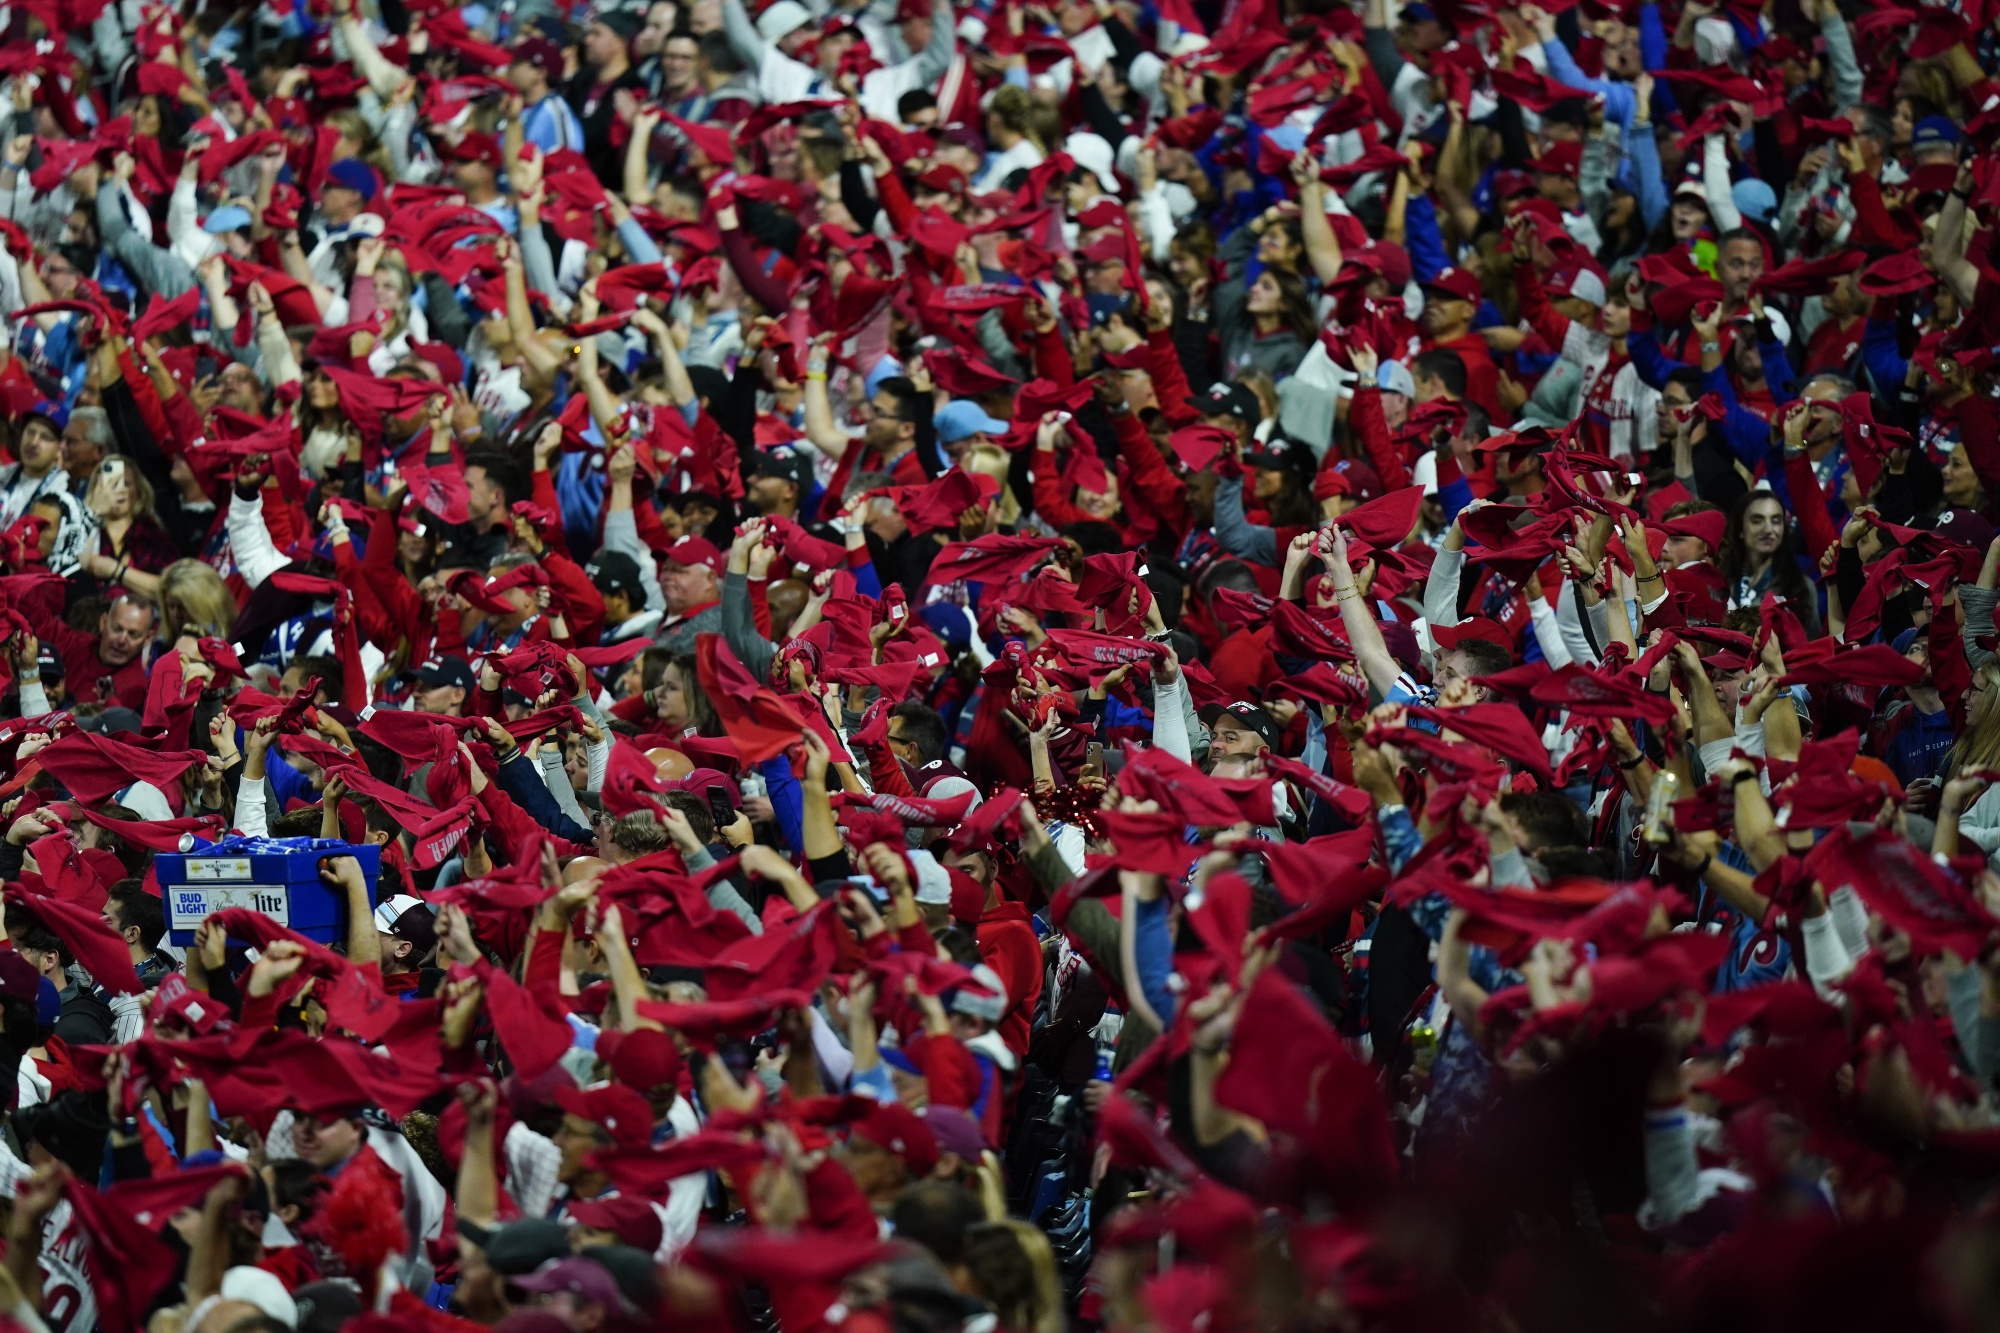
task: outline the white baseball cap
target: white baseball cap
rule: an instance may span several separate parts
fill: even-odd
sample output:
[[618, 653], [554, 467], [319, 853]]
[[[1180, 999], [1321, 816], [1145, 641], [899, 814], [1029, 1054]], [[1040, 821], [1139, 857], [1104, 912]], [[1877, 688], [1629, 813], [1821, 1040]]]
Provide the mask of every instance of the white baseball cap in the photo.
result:
[[777, 0], [756, 19], [756, 26], [761, 37], [767, 42], [774, 44], [797, 29], [810, 23], [812, 17], [809, 10], [797, 0]]

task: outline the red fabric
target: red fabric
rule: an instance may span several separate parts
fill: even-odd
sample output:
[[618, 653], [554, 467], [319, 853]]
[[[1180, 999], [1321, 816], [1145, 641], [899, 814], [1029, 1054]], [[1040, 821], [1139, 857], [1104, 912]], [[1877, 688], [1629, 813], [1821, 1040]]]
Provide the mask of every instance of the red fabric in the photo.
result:
[[1007, 991], [1009, 1005], [998, 1027], [999, 1035], [1018, 1060], [1026, 1057], [1032, 1017], [1041, 994], [1044, 976], [1040, 945], [1024, 904], [1001, 901], [988, 909], [976, 929], [981, 958], [1001, 979]]

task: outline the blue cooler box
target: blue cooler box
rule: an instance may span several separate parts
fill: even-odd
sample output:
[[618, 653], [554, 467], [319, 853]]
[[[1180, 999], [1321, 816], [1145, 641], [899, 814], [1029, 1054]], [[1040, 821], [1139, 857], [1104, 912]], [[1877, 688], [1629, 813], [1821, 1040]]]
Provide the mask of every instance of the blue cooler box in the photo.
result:
[[213, 912], [240, 907], [260, 912], [305, 937], [326, 944], [345, 942], [345, 897], [319, 880], [319, 865], [328, 857], [354, 855], [363, 870], [371, 906], [376, 902], [381, 849], [374, 845], [308, 838], [281, 839], [236, 837], [187, 853], [157, 854], [154, 863], [173, 945], [191, 946], [200, 923]]

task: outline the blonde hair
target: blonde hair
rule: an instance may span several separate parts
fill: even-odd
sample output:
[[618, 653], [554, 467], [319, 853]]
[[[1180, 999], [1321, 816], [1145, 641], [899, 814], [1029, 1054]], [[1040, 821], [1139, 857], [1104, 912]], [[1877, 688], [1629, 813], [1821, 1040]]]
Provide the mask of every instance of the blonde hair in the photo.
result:
[[226, 637], [238, 613], [238, 608], [223, 579], [212, 567], [196, 559], [182, 559], [167, 566], [160, 575], [159, 597], [163, 610], [169, 606], [178, 611], [178, 622], [166, 625], [166, 638], [170, 641], [184, 632], [198, 636]]
[[972, 1227], [968, 1232], [963, 1261], [981, 1295], [994, 1309], [999, 1326], [1015, 1333], [1062, 1333], [1064, 1326], [1064, 1299], [1054, 1255], [1048, 1237], [1039, 1228], [1015, 1219], [1002, 1219]]
[[[1953, 746], [1946, 769], [1947, 774], [1954, 775], [1962, 769], [1993, 767], [2000, 763], [2000, 696], [1988, 700], [1985, 709], [1977, 722], [1970, 721]], [[1983, 682], [1987, 692], [2000, 691], [2000, 658], [1990, 658], [1973, 673]]]
[[959, 464], [968, 472], [984, 474], [994, 478], [999, 484], [1000, 489], [996, 500], [999, 522], [1003, 525], [1013, 525], [1020, 520], [1020, 503], [1008, 483], [1012, 459], [1007, 451], [994, 444], [977, 444], [967, 450]]

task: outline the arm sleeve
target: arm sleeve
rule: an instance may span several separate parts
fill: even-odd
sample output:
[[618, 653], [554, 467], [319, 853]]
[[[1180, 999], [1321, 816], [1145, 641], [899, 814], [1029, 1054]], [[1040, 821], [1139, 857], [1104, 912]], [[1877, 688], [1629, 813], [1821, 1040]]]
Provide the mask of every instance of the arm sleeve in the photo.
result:
[[659, 584], [657, 563], [650, 549], [639, 539], [633, 510], [606, 510], [603, 527], [603, 550], [621, 552], [632, 557], [639, 566], [646, 593], [646, 611], [664, 611], [665, 603]]
[[1433, 202], [1428, 195], [1413, 195], [1406, 204], [1404, 245], [1410, 259], [1412, 275], [1420, 282], [1428, 280], [1451, 264]]
[[755, 679], [762, 680], [767, 676], [777, 646], [759, 633], [753, 619], [748, 580], [744, 574], [730, 572], [725, 575], [721, 597], [721, 615], [724, 638], [731, 650]]
[[236, 829], [247, 837], [266, 837], [268, 833], [264, 782], [261, 778], [254, 781], [240, 777], [235, 809]]
[[723, 11], [725, 37], [732, 51], [748, 70], [755, 72], [761, 67], [767, 47], [748, 15], [741, 0], [724, 0]]
[[1650, 1109], [1644, 1116], [1644, 1156], [1648, 1186], [1647, 1221], [1655, 1228], [1670, 1227], [1696, 1207], [1699, 1169], [1694, 1140], [1684, 1107]]
[[1386, 88], [1392, 88], [1406, 63], [1396, 44], [1393, 32], [1388, 28], [1364, 28], [1364, 41], [1367, 54], [1378, 78]]
[[517, 750], [511, 759], [498, 765], [493, 775], [495, 780], [527, 816], [557, 836], [576, 843], [591, 844], [595, 840], [593, 831], [567, 814], [541, 778], [538, 769], [526, 762], [522, 753]]
[[1215, 535], [1226, 551], [1246, 559], [1269, 565], [1277, 565], [1279, 561], [1275, 531], [1271, 528], [1252, 524], [1245, 517], [1239, 478], [1225, 476], [1219, 479], [1215, 493]]
[[1155, 686], [1154, 696], [1153, 745], [1184, 762], [1192, 762], [1184, 710], [1180, 700], [1185, 688], [1178, 676], [1171, 684]]
[[1637, 198], [1646, 229], [1650, 232], [1667, 212], [1670, 202], [1666, 193], [1654, 129], [1650, 122], [1645, 125], [1633, 125], [1627, 140], [1627, 149], [1637, 186]]
[[239, 573], [251, 588], [259, 587], [270, 575], [290, 562], [278, 552], [264, 519], [262, 496], [246, 501], [232, 491], [226, 522], [226, 528]]
[[150, 243], [133, 230], [120, 203], [126, 192], [122, 186], [107, 182], [97, 195], [97, 213], [101, 241], [148, 291], [169, 300], [195, 287], [194, 271], [179, 256]]
[[1464, 552], [1440, 548], [1437, 552], [1425, 584], [1423, 611], [1426, 622], [1433, 627], [1451, 627], [1458, 623], [1458, 603], [1464, 559]]
[[1827, 58], [1833, 75], [1834, 99], [1834, 113], [1838, 114], [1861, 101], [1864, 91], [1864, 78], [1855, 53], [1851, 31], [1839, 7], [1831, 4], [1823, 9], [1820, 29], [1825, 40]]
[[1726, 144], [1721, 134], [1710, 134], [1705, 137], [1703, 155], [1703, 185], [1714, 225], [1719, 233], [1733, 231], [1742, 225], [1741, 215], [1734, 202]]
[[1577, 65], [1561, 39], [1553, 38], [1542, 43], [1541, 48], [1547, 62], [1550, 77], [1570, 87], [1601, 95], [1605, 102], [1605, 117], [1623, 126], [1630, 123], [1636, 103], [1635, 92], [1629, 83], [1587, 76]]

